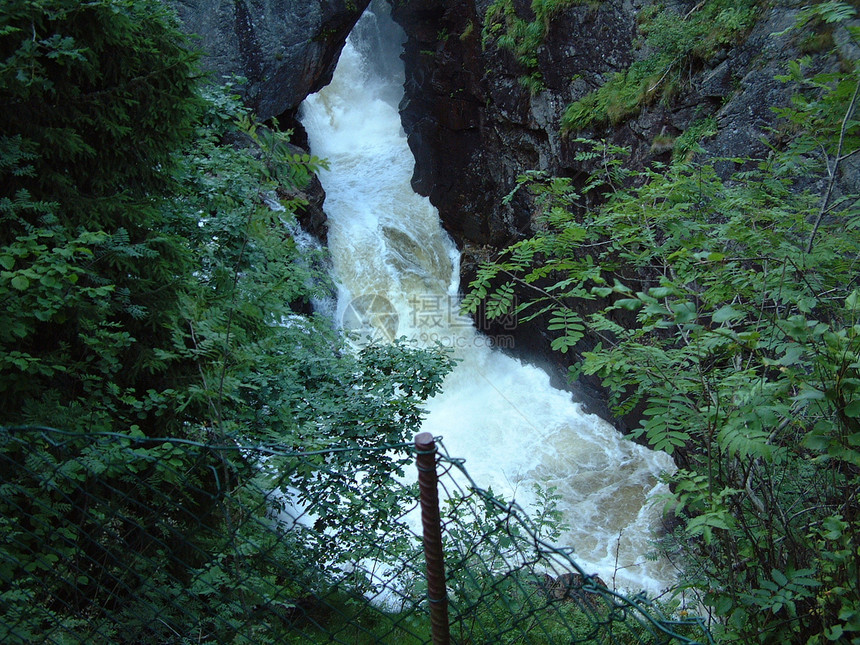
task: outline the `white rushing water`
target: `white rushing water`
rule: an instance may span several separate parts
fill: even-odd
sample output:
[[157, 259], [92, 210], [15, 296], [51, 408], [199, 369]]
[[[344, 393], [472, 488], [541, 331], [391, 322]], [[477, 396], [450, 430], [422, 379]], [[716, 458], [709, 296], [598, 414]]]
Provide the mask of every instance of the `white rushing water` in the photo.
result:
[[319, 175], [327, 195], [325, 205], [329, 220], [328, 242], [338, 288], [338, 318], [348, 327], [370, 335], [390, 339], [404, 335], [426, 344], [436, 340], [454, 348], [460, 362], [444, 383], [444, 391], [426, 404], [428, 412], [423, 429], [442, 437], [450, 455], [466, 458], [466, 468], [478, 484], [527, 508], [532, 502], [534, 482], [557, 487], [570, 531], [559, 545], [573, 547], [578, 563], [620, 588], [656, 592], [670, 584], [674, 575], [667, 563], [646, 560], [650, 539], [660, 511], [648, 504], [649, 496], [665, 491], [656, 476], [674, 467], [669, 457], [624, 440], [610, 424], [581, 410], [568, 393], [551, 387], [548, 375], [490, 347], [494, 340], [478, 334], [468, 320], [456, 315], [459, 266], [457, 251], [428, 200], [412, 192], [410, 182], [414, 161], [404, 136], [396, 104], [402, 94], [403, 72], [389, 61], [373, 60], [380, 49], [368, 41], [376, 16], [366, 13], [342, 54], [331, 84], [305, 101], [301, 113], [314, 155], [329, 159], [331, 170]]

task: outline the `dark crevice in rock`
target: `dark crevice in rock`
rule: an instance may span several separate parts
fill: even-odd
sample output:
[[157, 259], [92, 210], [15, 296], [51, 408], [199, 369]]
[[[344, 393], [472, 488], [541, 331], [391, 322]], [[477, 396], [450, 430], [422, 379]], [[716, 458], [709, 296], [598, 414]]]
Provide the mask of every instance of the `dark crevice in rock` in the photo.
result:
[[246, 76], [252, 78], [263, 78], [263, 53], [258, 42], [255, 37], [255, 31], [249, 11], [245, 0], [235, 0], [235, 22], [234, 26], [242, 67], [246, 72]]

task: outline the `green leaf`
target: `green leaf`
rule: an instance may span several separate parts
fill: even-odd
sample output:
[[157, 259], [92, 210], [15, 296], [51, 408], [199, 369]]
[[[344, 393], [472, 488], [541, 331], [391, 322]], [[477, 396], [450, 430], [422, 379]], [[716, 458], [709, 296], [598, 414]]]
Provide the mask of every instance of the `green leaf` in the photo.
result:
[[843, 638], [844, 631], [842, 625], [836, 624], [831, 627], [827, 627], [824, 633], [826, 638], [831, 641], [839, 641]]
[[802, 356], [804, 351], [803, 346], [792, 344], [787, 349], [785, 354], [778, 362], [780, 365], [789, 366], [797, 364]]
[[856, 16], [857, 10], [848, 3], [837, 0], [829, 0], [819, 4], [814, 10], [826, 23], [836, 23], [848, 20]]
[[712, 321], [716, 323], [721, 323], [745, 316], [744, 312], [735, 309], [729, 305], [725, 305], [715, 312], [712, 316]]
[[785, 587], [788, 583], [788, 579], [781, 571], [774, 569], [772, 571], [772, 579], [781, 587]]
[[674, 315], [674, 322], [679, 325], [689, 323], [697, 319], [697, 311], [694, 303], [688, 301], [684, 301], [673, 305]]
[[655, 298], [665, 298], [673, 295], [678, 292], [676, 289], [668, 287], [654, 287], [649, 289], [648, 294]]
[[552, 340], [551, 349], [562, 353], [566, 353], [570, 347], [574, 347], [580, 339], [582, 335], [577, 336], [575, 335], [566, 335]]
[[633, 311], [637, 310], [643, 306], [643, 302], [637, 298], [625, 298], [614, 301], [614, 305], [623, 309]]
[[800, 392], [792, 398], [792, 401], [800, 403], [805, 403], [808, 401], [815, 401], [824, 400], [826, 397], [825, 393], [821, 391], [808, 386], [804, 384]]
[[11, 281], [11, 285], [16, 289], [21, 291], [25, 290], [29, 287], [30, 283], [29, 279], [26, 276], [18, 275], [13, 277]]
[[860, 417], [860, 399], [855, 399], [847, 404], [844, 409], [844, 413], [847, 417], [854, 418]]

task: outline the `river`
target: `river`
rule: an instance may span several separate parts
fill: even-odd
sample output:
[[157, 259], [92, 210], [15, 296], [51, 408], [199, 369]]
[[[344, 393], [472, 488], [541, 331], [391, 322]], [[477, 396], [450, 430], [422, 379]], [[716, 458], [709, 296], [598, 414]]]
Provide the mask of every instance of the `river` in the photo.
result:
[[498, 348], [510, 342], [504, 335], [491, 338], [478, 333], [468, 319], [457, 314], [459, 254], [429, 200], [416, 194], [409, 185], [414, 163], [396, 108], [402, 94], [403, 70], [395, 49], [380, 42], [379, 21], [391, 18], [367, 12], [354, 30], [342, 54], [331, 84], [305, 101], [301, 114], [313, 154], [329, 159], [330, 169], [319, 174], [327, 195], [324, 207], [329, 218], [328, 243], [338, 290], [337, 319], [368, 341], [407, 337], [422, 345], [437, 342], [452, 348], [460, 363], [446, 379], [442, 393], [427, 402], [423, 429], [441, 437], [451, 455], [466, 458], [466, 468], [479, 485], [527, 507], [534, 501], [534, 483], [556, 487], [562, 498], [560, 507], [572, 529], [561, 538], [562, 546], [571, 546], [581, 567], [624, 589], [657, 592], [673, 583], [674, 573], [668, 562], [646, 558], [661, 509], [648, 501], [667, 490], [658, 480], [659, 473], [675, 468], [670, 458], [624, 439], [612, 425], [582, 410], [569, 393], [552, 387], [547, 373], [507, 355]]

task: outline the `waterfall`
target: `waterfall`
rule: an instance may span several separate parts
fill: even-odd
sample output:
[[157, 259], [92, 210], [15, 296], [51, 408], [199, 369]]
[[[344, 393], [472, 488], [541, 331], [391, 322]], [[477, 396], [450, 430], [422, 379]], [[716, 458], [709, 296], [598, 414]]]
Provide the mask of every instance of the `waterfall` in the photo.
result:
[[451, 455], [466, 458], [466, 467], [478, 484], [527, 508], [534, 500], [534, 483], [555, 487], [562, 496], [561, 508], [571, 529], [562, 537], [560, 546], [572, 546], [578, 563], [621, 588], [655, 592], [670, 585], [674, 577], [669, 563], [645, 559], [660, 510], [648, 501], [666, 489], [658, 474], [675, 469], [670, 457], [623, 439], [609, 423], [584, 412], [568, 393], [551, 387], [547, 373], [508, 356], [492, 345], [507, 343], [506, 337], [484, 337], [457, 311], [459, 255], [430, 202], [412, 191], [410, 181], [414, 163], [397, 111], [403, 83], [402, 63], [379, 57], [377, 21], [392, 19], [369, 12], [362, 17], [342, 53], [331, 84], [304, 102], [301, 117], [315, 155], [329, 159], [330, 171], [319, 174], [327, 195], [325, 206], [329, 219], [328, 241], [338, 293], [337, 318], [345, 327], [357, 332], [365, 342], [406, 336], [423, 345], [438, 342], [451, 348], [460, 362], [445, 382], [443, 392], [429, 401], [423, 429], [441, 437]]

